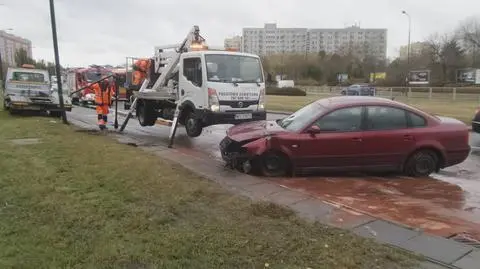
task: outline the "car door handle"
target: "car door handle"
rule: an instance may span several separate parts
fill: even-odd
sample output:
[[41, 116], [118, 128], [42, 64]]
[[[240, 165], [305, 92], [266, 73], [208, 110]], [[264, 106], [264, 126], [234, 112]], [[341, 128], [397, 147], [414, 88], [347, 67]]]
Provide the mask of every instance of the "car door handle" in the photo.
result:
[[410, 141], [414, 140], [414, 137], [411, 135], [404, 135], [404, 141]]
[[361, 138], [352, 138], [352, 141], [357, 142], [361, 142], [364, 140]]

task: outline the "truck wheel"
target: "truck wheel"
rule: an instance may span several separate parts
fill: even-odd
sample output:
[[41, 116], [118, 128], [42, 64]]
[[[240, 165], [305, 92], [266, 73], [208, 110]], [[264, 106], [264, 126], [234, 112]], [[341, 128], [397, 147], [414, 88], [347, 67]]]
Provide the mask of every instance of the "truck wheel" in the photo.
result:
[[62, 117], [62, 112], [60, 111], [50, 111], [49, 114], [51, 117], [59, 118]]
[[6, 100], [4, 100], [3, 105], [4, 110], [8, 110], [7, 111], [10, 109], [10, 105], [8, 101]]
[[154, 126], [157, 119], [157, 112], [152, 102], [143, 100], [139, 100], [139, 102], [137, 106], [136, 113], [139, 123], [142, 126]]
[[190, 137], [199, 137], [203, 130], [203, 128], [200, 121], [199, 120], [195, 118], [195, 114], [194, 112], [190, 110], [186, 110], [187, 115], [185, 117], [185, 126], [187, 134]]

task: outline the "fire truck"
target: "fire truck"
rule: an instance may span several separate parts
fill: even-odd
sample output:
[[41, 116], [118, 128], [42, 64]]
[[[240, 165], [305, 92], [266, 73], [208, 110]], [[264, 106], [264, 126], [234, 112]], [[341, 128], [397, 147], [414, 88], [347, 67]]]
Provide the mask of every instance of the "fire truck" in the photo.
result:
[[91, 83], [99, 80], [104, 77], [112, 74], [112, 71], [106, 68], [99, 66], [92, 65], [86, 68], [77, 68], [71, 69], [67, 71], [66, 78], [66, 86], [71, 94], [72, 92], [72, 103], [77, 105], [80, 104], [86, 105], [89, 104], [94, 104], [95, 96], [93, 90], [89, 88], [79, 91], [78, 90], [83, 88]]
[[138, 91], [134, 91], [130, 110], [119, 131], [123, 131], [134, 112], [141, 126], [151, 126], [158, 124], [170, 126], [170, 146], [172, 145], [178, 123], [184, 126], [189, 137], [196, 137], [200, 135], [204, 127], [219, 124], [238, 124], [244, 122], [266, 119], [265, 102], [265, 81], [261, 61], [258, 55], [218, 49], [209, 48], [200, 33], [199, 26], [194, 26], [183, 41], [178, 44], [155, 47], [155, 56], [150, 59], [150, 66], [146, 78]]
[[116, 84], [118, 87], [118, 100], [121, 101], [126, 101], [127, 99], [126, 78], [127, 80], [127, 69], [125, 68], [116, 68], [111, 70], [114, 75], [115, 73], [115, 78]]

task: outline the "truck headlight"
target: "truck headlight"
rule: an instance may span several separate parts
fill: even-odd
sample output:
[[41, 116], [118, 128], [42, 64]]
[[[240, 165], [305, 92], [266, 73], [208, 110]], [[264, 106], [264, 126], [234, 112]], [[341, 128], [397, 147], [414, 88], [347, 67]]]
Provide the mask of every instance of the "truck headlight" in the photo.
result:
[[211, 111], [214, 112], [218, 112], [220, 109], [219, 101], [217, 93], [215, 89], [209, 88], [208, 89], [208, 106], [209, 106]]
[[260, 90], [258, 105], [258, 110], [264, 110], [265, 108], [265, 89], [263, 88], [261, 89]]

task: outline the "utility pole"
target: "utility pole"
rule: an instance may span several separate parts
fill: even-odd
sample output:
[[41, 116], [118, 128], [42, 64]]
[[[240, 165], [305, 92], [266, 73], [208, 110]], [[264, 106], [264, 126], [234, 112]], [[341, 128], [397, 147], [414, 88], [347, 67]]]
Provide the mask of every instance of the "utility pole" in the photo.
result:
[[58, 44], [56, 27], [56, 23], [54, 5], [54, 0], [50, 0], [50, 11], [51, 21], [52, 35], [54, 48], [55, 60], [55, 67], [57, 80], [58, 92], [59, 101], [62, 115], [62, 119], [64, 124], [68, 124], [66, 113], [64, 106], [63, 94], [61, 76], [61, 71], [59, 57]]
[[0, 88], [3, 89], [3, 63], [1, 50], [0, 52]]

